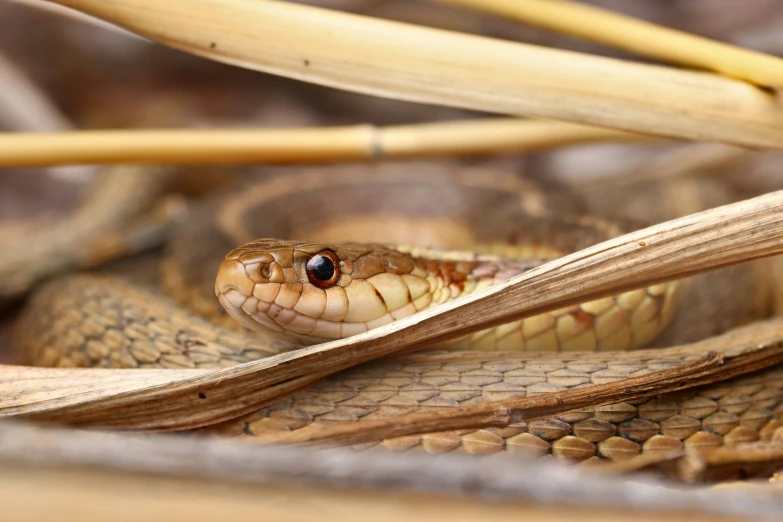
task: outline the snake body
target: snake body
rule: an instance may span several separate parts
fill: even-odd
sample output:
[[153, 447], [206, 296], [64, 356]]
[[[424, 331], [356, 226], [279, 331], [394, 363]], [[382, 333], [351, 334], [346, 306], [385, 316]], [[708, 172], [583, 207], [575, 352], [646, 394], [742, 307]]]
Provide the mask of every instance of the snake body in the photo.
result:
[[[216, 368], [265, 357], [307, 343], [351, 335], [503, 280], [546, 260], [624, 232], [623, 225], [597, 218], [567, 218], [580, 211], [579, 201], [560, 192], [547, 193], [512, 175], [477, 169], [386, 166], [364, 176], [352, 169], [286, 174], [209, 204], [190, 218], [170, 246], [164, 269], [169, 293], [207, 319], [156, 294], [119, 279], [80, 275], [51, 282], [36, 293], [17, 331], [18, 346], [26, 362], [50, 366], [162, 367]], [[612, 381], [682, 364], [704, 353], [704, 344], [672, 349], [628, 351], [650, 345], [692, 342], [763, 314], [765, 300], [751, 266], [743, 266], [575, 306], [478, 333], [442, 351], [403, 355], [340, 372], [311, 388], [243, 418], [202, 430], [266, 441], [305, 440], [308, 430], [496, 399], [557, 391]], [[503, 450], [551, 454], [576, 461], [597, 457], [616, 460], [689, 446], [708, 447], [768, 440], [781, 424], [783, 386], [780, 368], [771, 369], [715, 385], [643, 401], [617, 404], [494, 429], [416, 435], [371, 443], [396, 450], [423, 449], [429, 452], [493, 453]], [[246, 326], [265, 328], [279, 339], [261, 338], [238, 330], [216, 302], [214, 289], [225, 307]], [[392, 250], [379, 244], [415, 242], [421, 245]], [[332, 271], [313, 258], [332, 255]], [[257, 237], [298, 238], [271, 242]], [[483, 244], [480, 253], [464, 252]]]

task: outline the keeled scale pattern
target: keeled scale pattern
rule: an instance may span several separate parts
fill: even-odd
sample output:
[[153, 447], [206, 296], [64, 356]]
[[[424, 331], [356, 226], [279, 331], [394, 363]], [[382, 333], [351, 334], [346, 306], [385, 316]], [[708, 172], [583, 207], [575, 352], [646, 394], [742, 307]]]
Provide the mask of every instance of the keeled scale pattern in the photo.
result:
[[[509, 426], [505, 428], [443, 432], [397, 438], [361, 445], [362, 449], [378, 446], [394, 450], [422, 450], [429, 453], [464, 452], [471, 454], [489, 454], [504, 451], [551, 455], [573, 461], [581, 461], [597, 457], [613, 460], [626, 460], [643, 453], [662, 452], [685, 447], [710, 447], [729, 446], [769, 439], [777, 428], [783, 425], [783, 367], [776, 368], [728, 382], [648, 400], [620, 403]], [[636, 376], [682, 363], [673, 359], [657, 358], [649, 350], [613, 360], [599, 354], [580, 354], [567, 361], [544, 357], [535, 361], [526, 361], [517, 354], [499, 353], [474, 353], [469, 361], [457, 361], [452, 354], [420, 354], [366, 365], [346, 371], [286, 400], [241, 419], [212, 429], [227, 434], [245, 434], [269, 441], [314, 423], [358, 422], [426, 410], [563, 390]]]

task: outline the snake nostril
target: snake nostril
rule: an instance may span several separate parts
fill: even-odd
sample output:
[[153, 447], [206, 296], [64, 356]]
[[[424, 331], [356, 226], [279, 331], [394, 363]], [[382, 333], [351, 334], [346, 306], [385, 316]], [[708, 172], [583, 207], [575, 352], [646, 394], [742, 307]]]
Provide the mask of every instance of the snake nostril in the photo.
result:
[[253, 281], [248, 278], [244, 265], [235, 260], [227, 260], [220, 264], [216, 278], [215, 289], [217, 295], [225, 294], [232, 290], [236, 290], [246, 297], [252, 294], [254, 285]]
[[284, 282], [285, 275], [282, 268], [278, 263], [274, 262], [268, 263], [256, 263], [247, 265], [245, 268], [247, 275], [255, 284], [267, 283], [280, 283]]

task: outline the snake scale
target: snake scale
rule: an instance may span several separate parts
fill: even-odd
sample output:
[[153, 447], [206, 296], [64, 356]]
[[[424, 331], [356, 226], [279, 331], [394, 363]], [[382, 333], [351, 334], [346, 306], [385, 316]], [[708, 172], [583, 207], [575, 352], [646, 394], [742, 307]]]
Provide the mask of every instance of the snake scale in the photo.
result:
[[[207, 202], [187, 217], [169, 244], [161, 270], [167, 297], [159, 295], [156, 282], [145, 288], [115, 274], [66, 276], [42, 285], [31, 299], [16, 329], [16, 344], [23, 362], [36, 365], [147, 368], [218, 368], [272, 355], [298, 346], [351, 335], [493, 284], [551, 259], [627, 231], [635, 225], [586, 215], [580, 199], [509, 174], [481, 168], [407, 164], [288, 172]], [[316, 426], [401, 416], [414, 412], [588, 386], [673, 367], [703, 355], [706, 345], [698, 343], [661, 351], [658, 347], [697, 341], [766, 314], [768, 300], [756, 266], [749, 264], [636, 290], [486, 330], [433, 350], [390, 357], [340, 372], [287, 399], [239, 419], [201, 428], [199, 432], [271, 442], [292, 440]], [[777, 367], [725, 382], [641, 401], [625, 402], [499, 428], [420, 434], [356, 446], [445, 453], [453, 451], [481, 454], [518, 451], [578, 461], [601, 459], [622, 460], [689, 447], [706, 448], [768, 440], [783, 423], [783, 369]], [[240, 328], [230, 315], [246, 326], [266, 331], [261, 336]], [[383, 244], [411, 244], [392, 250]]]

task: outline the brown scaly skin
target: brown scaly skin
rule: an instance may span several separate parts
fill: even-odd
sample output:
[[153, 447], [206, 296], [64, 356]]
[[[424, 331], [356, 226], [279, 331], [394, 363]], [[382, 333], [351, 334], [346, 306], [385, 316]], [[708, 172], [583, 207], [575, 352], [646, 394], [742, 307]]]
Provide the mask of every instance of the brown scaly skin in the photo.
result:
[[[407, 166], [401, 172], [385, 166], [366, 178], [349, 171], [307, 173], [274, 179], [256, 189], [246, 190], [192, 217], [170, 247], [168, 288], [186, 290], [178, 300], [197, 301], [197, 310], [212, 317], [216, 302], [200, 296], [213, 292], [216, 268], [226, 252], [257, 237], [281, 235], [309, 238], [321, 245], [321, 234], [360, 229], [370, 222], [374, 231], [396, 211], [413, 215], [413, 236], [430, 243], [423, 222], [440, 234], [445, 230], [453, 233], [442, 247], [463, 249], [479, 240], [495, 246], [503, 241], [549, 247], [550, 253], [575, 250], [604, 239], [607, 233], [559, 216], [563, 204], [548, 209], [540, 204], [559, 200], [533, 192], [515, 177], [473, 171], [414, 173]], [[516, 352], [421, 354], [374, 363], [339, 373], [313, 388], [242, 419], [212, 428], [215, 433], [253, 435], [260, 440], [275, 440], [315, 423], [357, 422], [375, 416], [402, 415], [418, 409], [435, 408], [615, 380], [686, 360], [690, 355], [674, 352], [637, 353], [551, 354]], [[50, 283], [35, 295], [17, 333], [18, 347], [28, 362], [53, 366], [167, 367], [214, 368], [263, 357], [292, 347], [287, 343], [262, 340], [217, 327], [160, 296], [117, 280], [77, 276]], [[383, 442], [383, 446], [399, 449], [421, 448], [433, 452], [457, 450], [473, 453], [528, 449], [578, 460], [596, 456], [620, 460], [638, 453], [688, 445], [731, 444], [769, 438], [781, 417], [780, 370], [773, 368], [756, 375], [654, 401], [610, 406], [497, 430], [424, 435]], [[753, 303], [736, 300], [737, 310], [721, 310], [725, 315], [741, 321], [755, 314]], [[404, 219], [375, 240], [395, 243]], [[712, 302], [711, 294], [694, 293], [698, 303]], [[744, 282], [738, 277], [721, 277], [721, 284]], [[694, 287], [714, 291], [718, 285], [698, 285]], [[491, 215], [479, 214], [486, 208], [494, 209]], [[335, 240], [365, 240], [354, 236]], [[373, 222], [376, 211], [385, 217]]]

